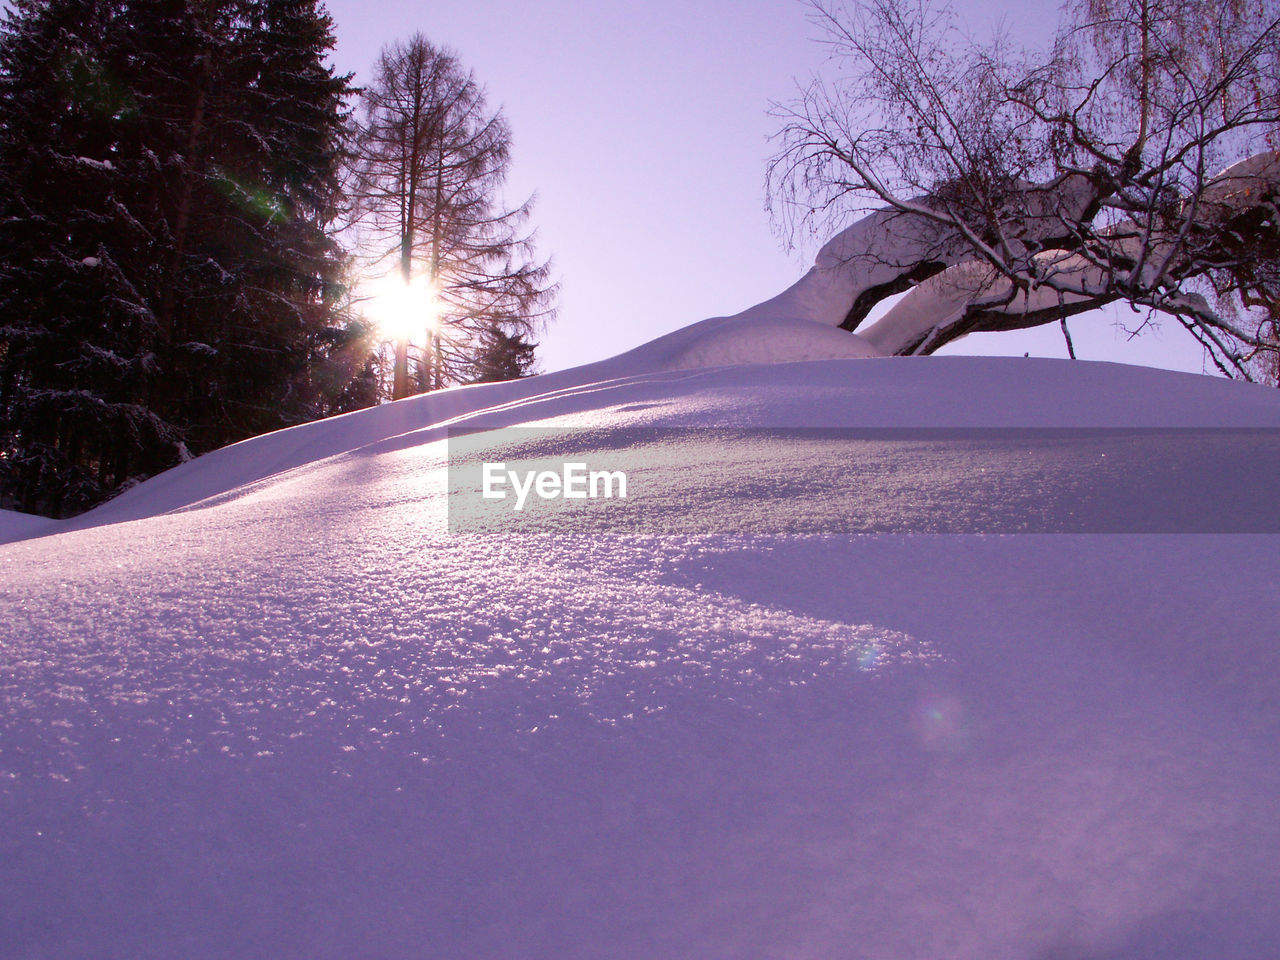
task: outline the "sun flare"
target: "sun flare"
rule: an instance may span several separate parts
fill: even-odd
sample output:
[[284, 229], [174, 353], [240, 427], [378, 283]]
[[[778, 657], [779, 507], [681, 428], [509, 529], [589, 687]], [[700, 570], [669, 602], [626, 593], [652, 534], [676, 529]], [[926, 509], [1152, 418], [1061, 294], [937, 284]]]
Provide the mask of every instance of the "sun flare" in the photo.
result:
[[390, 274], [370, 284], [366, 312], [386, 340], [421, 342], [429, 331], [434, 331], [438, 323], [438, 307], [437, 292], [432, 284], [423, 277], [407, 282], [397, 274]]

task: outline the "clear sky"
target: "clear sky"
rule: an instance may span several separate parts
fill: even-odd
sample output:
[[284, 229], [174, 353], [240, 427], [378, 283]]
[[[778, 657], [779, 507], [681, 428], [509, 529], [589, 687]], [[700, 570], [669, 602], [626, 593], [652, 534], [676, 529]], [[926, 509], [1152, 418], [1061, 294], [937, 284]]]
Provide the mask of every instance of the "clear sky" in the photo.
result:
[[[515, 135], [509, 200], [538, 193], [534, 216], [543, 256], [550, 255], [562, 287], [560, 317], [542, 337], [541, 367], [546, 372], [609, 356], [705, 317], [731, 314], [782, 291], [806, 271], [816, 243], [789, 253], [772, 230], [764, 206], [763, 174], [776, 122], [768, 116], [769, 101], [787, 99], [811, 72], [831, 69], [801, 0], [476, 0], [446, 4], [359, 0], [326, 0], [339, 37], [334, 62], [364, 83], [382, 45], [420, 32], [435, 44], [452, 47], [488, 89], [492, 104], [503, 106]], [[1075, 319], [1071, 324], [1078, 356], [1201, 371], [1200, 349], [1168, 319], [1157, 333], [1128, 344], [1113, 319], [1122, 316], [1135, 326], [1142, 317], [1120, 310]], [[960, 0], [969, 29], [981, 38], [1003, 20], [1025, 43], [1049, 39], [1059, 8], [1054, 0]], [[1057, 326], [1027, 332], [969, 337], [946, 352], [1066, 356]]]

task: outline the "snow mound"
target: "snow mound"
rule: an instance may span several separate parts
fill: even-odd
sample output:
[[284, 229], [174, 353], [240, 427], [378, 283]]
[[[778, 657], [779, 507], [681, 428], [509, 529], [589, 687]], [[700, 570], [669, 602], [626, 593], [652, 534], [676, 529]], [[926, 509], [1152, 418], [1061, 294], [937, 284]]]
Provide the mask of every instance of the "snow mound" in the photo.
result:
[[[70, 521], [69, 529], [137, 519], [185, 507], [295, 467], [426, 427], [441, 426], [487, 409], [494, 424], [516, 422], [521, 404], [536, 402], [570, 412], [590, 406], [596, 388], [643, 391], [648, 383], [660, 392], [671, 372], [740, 364], [758, 364], [882, 356], [859, 336], [813, 322], [773, 316], [753, 317], [717, 317], [687, 326], [611, 359], [524, 380], [470, 386], [418, 396], [393, 404], [304, 425], [238, 443], [167, 471], [87, 514]], [[762, 385], [770, 378], [755, 377]]]
[[819, 361], [762, 366], [680, 369], [679, 358], [688, 354], [713, 356], [716, 333], [732, 329], [729, 318], [718, 318], [669, 335], [611, 360], [524, 380], [451, 389], [284, 430], [232, 445], [171, 469], [62, 526], [71, 530], [155, 516], [241, 493], [292, 470], [386, 444], [404, 446], [443, 439], [447, 427], [481, 426], [496, 428], [543, 421], [590, 422], [598, 410], [644, 409], [643, 421], [650, 426], [999, 427], [1280, 427], [1280, 409], [1273, 391], [1217, 378], [1107, 363], [1026, 358], [941, 357]]
[[42, 535], [51, 531], [57, 527], [57, 522], [47, 518], [9, 510], [0, 510], [0, 544]]
[[751, 363], [771, 363], [816, 360], [865, 358], [885, 356], [862, 338], [829, 325], [802, 319], [755, 319], [739, 318], [708, 331], [675, 355], [668, 363], [671, 370]]
[[[1254, 960], [1280, 952], [1280, 648], [1275, 644], [1277, 536], [853, 536], [685, 532], [677, 525], [605, 537], [533, 530], [450, 535], [445, 427], [562, 426], [620, 442], [649, 426], [990, 426], [1280, 427], [1277, 392], [1203, 377], [1102, 364], [956, 357], [673, 368], [686, 348], [720, 359], [710, 323], [687, 341], [663, 339], [608, 362], [531, 380], [444, 392], [257, 438], [185, 464], [50, 535], [0, 546], [0, 922], [13, 957], [543, 958], [865, 958], [976, 960]], [[820, 517], [834, 492], [860, 488], [853, 465], [835, 461], [800, 485], [785, 447], [722, 440], [722, 454], [753, 474], [729, 491], [672, 461], [684, 509], [715, 518], [729, 495], [796, 522]], [[481, 452], [504, 457], [510, 442], [499, 432], [477, 437]], [[555, 441], [532, 438], [531, 455], [556, 457]], [[1205, 511], [1232, 512], [1205, 487]], [[885, 483], [896, 476], [890, 460], [871, 467]]]

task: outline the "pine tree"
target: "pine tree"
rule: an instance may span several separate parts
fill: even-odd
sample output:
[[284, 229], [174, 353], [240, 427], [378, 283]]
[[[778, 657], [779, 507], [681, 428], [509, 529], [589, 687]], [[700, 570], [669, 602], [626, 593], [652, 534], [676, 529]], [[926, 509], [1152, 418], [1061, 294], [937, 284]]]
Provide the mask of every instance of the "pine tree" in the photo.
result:
[[331, 22], [314, 0], [18, 0], [0, 30], [0, 479], [0, 497], [25, 509], [63, 515], [77, 511], [189, 455], [317, 415], [334, 389], [314, 376], [340, 341], [339, 285], [342, 257], [325, 227], [332, 214], [348, 83], [322, 62], [332, 42]]

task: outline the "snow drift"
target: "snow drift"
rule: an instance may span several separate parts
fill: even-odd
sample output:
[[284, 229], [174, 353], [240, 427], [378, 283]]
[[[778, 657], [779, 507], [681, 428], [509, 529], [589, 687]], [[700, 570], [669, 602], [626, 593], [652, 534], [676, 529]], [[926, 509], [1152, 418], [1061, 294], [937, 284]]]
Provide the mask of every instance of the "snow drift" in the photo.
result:
[[[1208, 378], [1100, 364], [1014, 359], [882, 359], [683, 369], [677, 363], [720, 321], [609, 361], [536, 380], [448, 391], [251, 440], [191, 462], [44, 536], [0, 547], [0, 929], [8, 957], [867, 958], [981, 960], [1254, 960], [1280, 950], [1280, 763], [1280, 651], [1273, 638], [1280, 557], [1274, 536], [757, 536], [669, 531], [610, 537], [447, 534], [444, 428], [553, 425], [619, 432], [641, 426], [1280, 426], [1276, 392]], [[824, 488], [769, 508], [814, 513]], [[686, 490], [691, 509], [714, 510], [719, 489]], [[762, 490], [790, 464], [760, 459]], [[1232, 511], [1205, 489], [1205, 511]]]

